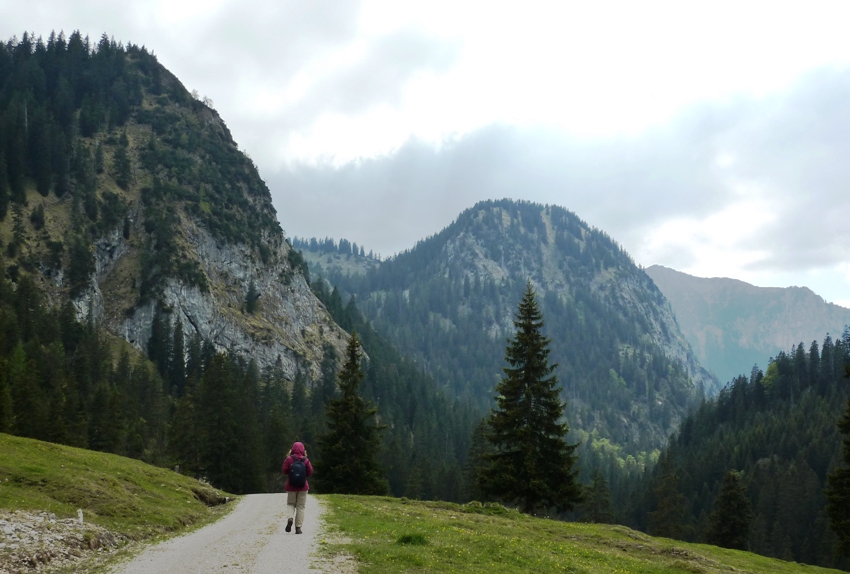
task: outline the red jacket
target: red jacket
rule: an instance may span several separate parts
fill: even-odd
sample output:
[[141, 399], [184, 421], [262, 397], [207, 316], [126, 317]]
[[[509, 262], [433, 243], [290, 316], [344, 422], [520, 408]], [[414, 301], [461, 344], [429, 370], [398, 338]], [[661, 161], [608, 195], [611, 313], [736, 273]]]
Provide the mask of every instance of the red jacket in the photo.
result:
[[290, 486], [288, 476], [291, 465], [294, 457], [298, 459], [304, 459], [306, 466], [307, 477], [313, 475], [313, 469], [310, 461], [305, 456], [305, 450], [303, 444], [300, 442], [295, 442], [292, 447], [290, 456], [287, 457], [283, 463], [282, 470], [283, 474], [287, 476], [287, 480], [285, 486], [285, 491], [289, 492], [304, 491], [309, 490], [309, 483], [305, 481], [305, 485], [301, 488], [295, 488]]

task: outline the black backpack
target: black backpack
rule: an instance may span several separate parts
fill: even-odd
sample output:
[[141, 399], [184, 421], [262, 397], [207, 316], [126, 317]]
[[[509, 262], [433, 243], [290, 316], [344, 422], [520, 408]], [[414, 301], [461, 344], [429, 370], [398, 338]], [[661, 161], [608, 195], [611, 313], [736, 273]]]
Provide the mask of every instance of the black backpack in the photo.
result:
[[292, 462], [289, 471], [289, 485], [294, 488], [302, 488], [306, 485], [307, 479], [307, 474], [306, 457], [299, 459], [292, 455]]

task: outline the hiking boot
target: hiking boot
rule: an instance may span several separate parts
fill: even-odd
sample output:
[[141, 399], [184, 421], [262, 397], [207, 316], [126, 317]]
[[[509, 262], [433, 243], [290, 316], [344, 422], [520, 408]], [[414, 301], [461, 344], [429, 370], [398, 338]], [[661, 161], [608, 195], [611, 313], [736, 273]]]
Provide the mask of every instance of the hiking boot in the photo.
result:
[[295, 529], [295, 533], [298, 534], [302, 534], [302, 531], [300, 527], [296, 527]]
[[[293, 523], [293, 519], [291, 518], [289, 518], [286, 525], [285, 530], [287, 533], [291, 532], [292, 527]], [[298, 529], [297, 529], [295, 530], [300, 530]]]

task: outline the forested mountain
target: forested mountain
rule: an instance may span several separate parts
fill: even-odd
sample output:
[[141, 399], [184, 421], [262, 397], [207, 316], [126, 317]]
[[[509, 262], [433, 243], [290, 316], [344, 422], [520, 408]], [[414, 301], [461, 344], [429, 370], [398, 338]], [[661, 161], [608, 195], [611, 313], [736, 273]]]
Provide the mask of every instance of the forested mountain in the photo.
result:
[[456, 500], [462, 496], [462, 471], [476, 417], [472, 410], [447, 397], [434, 381], [375, 334], [355, 309], [318, 281], [311, 286], [305, 262], [282, 235], [268, 190], [251, 161], [239, 149], [210, 103], [193, 97], [144, 47], [123, 46], [105, 36], [95, 45], [75, 31], [70, 37], [51, 35], [47, 42], [27, 35], [0, 45], [0, 431], [136, 457], [202, 477], [233, 493], [281, 488], [279, 467], [289, 445], [301, 438], [321, 472], [321, 455], [314, 438], [323, 430], [326, 403], [336, 392], [336, 374], [348, 335], [338, 324], [359, 330], [367, 356], [364, 394], [375, 403], [386, 429], [381, 459], [393, 494]]
[[490, 406], [494, 387], [501, 373], [506, 338], [511, 336], [513, 312], [529, 279], [537, 290], [546, 321], [545, 334], [552, 338], [552, 361], [559, 363], [558, 375], [569, 403], [568, 418], [577, 438], [615, 456], [644, 455], [661, 446], [691, 405], [697, 404], [702, 391], [716, 384], [695, 360], [689, 346], [679, 332], [668, 303], [649, 278], [612, 239], [563, 208], [506, 200], [482, 202], [461, 214], [448, 228], [389, 260], [379, 263], [349, 248], [347, 253], [330, 253], [326, 242], [301, 240], [296, 242], [316, 274], [320, 272], [345, 293], [354, 295], [360, 308], [379, 331], [410, 355], [452, 393], [483, 408]]
[[682, 332], [689, 341], [701, 364], [711, 371], [724, 383], [729, 382], [741, 372], [749, 370], [754, 364], [765, 364], [771, 358], [801, 341], [808, 342], [821, 338], [824, 333], [840, 334], [850, 322], [850, 310], [825, 301], [806, 287], [770, 288], [757, 287], [738, 280], [725, 278], [699, 278], [664, 267], [655, 265], [645, 270], [672, 305]]
[[[835, 558], [835, 537], [829, 526], [824, 490], [827, 475], [841, 460], [841, 437], [836, 426], [850, 394], [850, 382], [845, 375], [845, 367], [850, 361], [850, 331], [845, 331], [842, 337], [834, 341], [828, 335], [820, 345], [816, 342], [807, 347], [801, 343], [777, 355], [764, 372], [755, 367], [748, 376], [738, 376], [713, 399], [708, 401], [687, 418], [663, 455], [643, 495], [643, 501], [635, 516], [636, 525], [667, 536], [677, 529], [683, 539], [705, 541], [708, 518], [724, 476], [728, 470], [742, 471], [742, 479], [754, 513], [747, 544], [753, 552], [799, 562], [849, 568], [850, 561]], [[666, 508], [665, 520], [651, 513]]]
[[198, 100], [143, 47], [119, 44], [104, 35], [96, 45], [76, 32], [69, 37], [51, 35], [47, 42], [30, 36], [0, 44], [0, 235], [7, 254], [7, 271], [13, 279], [21, 272], [30, 273], [54, 305], [71, 299], [82, 321], [90, 314], [95, 322], [144, 351], [160, 308], [183, 328], [185, 340], [196, 334], [219, 350], [231, 350], [254, 357], [262, 368], [273, 366], [279, 357], [285, 374], [291, 381], [300, 368], [318, 377], [326, 341], [341, 351], [345, 337], [311, 293], [302, 263], [283, 236], [268, 190], [252, 162], [238, 148], [223, 121], [208, 104]]

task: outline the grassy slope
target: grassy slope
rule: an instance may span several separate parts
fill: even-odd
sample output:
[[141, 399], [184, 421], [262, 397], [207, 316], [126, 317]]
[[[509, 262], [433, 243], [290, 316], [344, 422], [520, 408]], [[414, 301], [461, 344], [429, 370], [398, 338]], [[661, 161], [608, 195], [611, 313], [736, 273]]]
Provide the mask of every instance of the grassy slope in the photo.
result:
[[328, 495], [326, 520], [332, 530], [338, 531], [349, 542], [327, 544], [328, 551], [352, 553], [361, 563], [361, 573], [427, 572], [497, 572], [501, 574], [523, 572], [628, 573], [717, 573], [723, 572], [788, 573], [800, 572], [813, 573], [838, 571], [775, 560], [749, 553], [652, 537], [621, 526], [569, 523], [528, 517], [512, 510], [383, 498]]
[[199, 498], [219, 497], [219, 493], [207, 485], [185, 476], [128, 458], [22, 438], [0, 433], [0, 510], [47, 510], [61, 517], [76, 517], [77, 509], [82, 509], [86, 520], [136, 539], [140, 539], [180, 530], [187, 526], [202, 523], [221, 515], [218, 508], [209, 509]]

